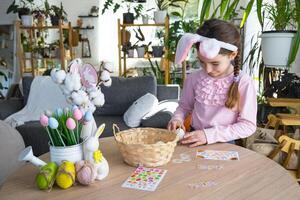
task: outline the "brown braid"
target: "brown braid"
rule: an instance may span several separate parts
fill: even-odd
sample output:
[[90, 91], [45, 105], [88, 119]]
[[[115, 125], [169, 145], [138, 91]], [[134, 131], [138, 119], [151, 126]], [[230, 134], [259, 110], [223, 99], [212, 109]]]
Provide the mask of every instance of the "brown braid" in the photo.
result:
[[[227, 94], [228, 98], [226, 102], [225, 101], [225, 106], [228, 108], [232, 108], [238, 103], [239, 99], [238, 84], [240, 82], [236, 81], [238, 82], [233, 81], [229, 89]], [[238, 77], [239, 76], [240, 66], [240, 54], [239, 51], [236, 57], [235, 56], [234, 65], [234, 77]]]
[[[222, 20], [216, 19], [211, 19], [206, 21], [205, 21], [203, 25], [197, 30], [197, 34], [207, 37], [211, 38], [215, 38], [220, 41], [226, 42], [234, 45], [238, 47], [238, 53], [234, 61], [234, 76], [237, 77], [239, 76], [240, 66], [240, 36], [239, 32], [236, 27], [232, 24], [228, 22]], [[227, 94], [228, 98], [225, 104], [226, 107], [231, 109], [232, 108], [237, 104], [239, 100], [238, 83], [239, 82], [233, 82], [230, 87]], [[219, 54], [228, 55], [229, 55], [233, 52], [226, 49], [221, 48]], [[199, 43], [196, 43], [196, 48], [199, 49]]]

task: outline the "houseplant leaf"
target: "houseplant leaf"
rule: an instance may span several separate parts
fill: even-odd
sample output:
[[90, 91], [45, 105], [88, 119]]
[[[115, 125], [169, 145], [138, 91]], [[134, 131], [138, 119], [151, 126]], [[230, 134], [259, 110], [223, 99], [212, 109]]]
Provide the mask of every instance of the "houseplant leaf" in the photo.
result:
[[296, 35], [294, 39], [293, 40], [292, 46], [291, 49], [289, 56], [288, 63], [288, 65], [291, 65], [295, 60], [299, 49], [300, 41], [300, 30], [299, 27]]
[[254, 0], [250, 0], [250, 1], [247, 5], [245, 10], [243, 14], [243, 16], [240, 26], [241, 29], [244, 25], [244, 24], [246, 21], [251, 11], [253, 6]]
[[204, 21], [205, 17], [207, 14], [208, 12], [209, 14], [211, 4], [212, 2], [212, 0], [204, 0], [203, 3], [202, 9], [201, 10], [200, 21], [200, 25], [202, 25]]
[[230, 5], [226, 11], [224, 16], [223, 19], [226, 20], [230, 20], [233, 15], [235, 12], [237, 6], [239, 2], [239, 0], [234, 0]]

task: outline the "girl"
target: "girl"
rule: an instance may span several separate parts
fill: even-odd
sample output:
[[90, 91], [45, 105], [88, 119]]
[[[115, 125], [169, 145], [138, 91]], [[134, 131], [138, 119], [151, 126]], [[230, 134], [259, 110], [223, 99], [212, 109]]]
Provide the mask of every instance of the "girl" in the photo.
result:
[[168, 125], [168, 129], [172, 131], [179, 127], [183, 127], [183, 122], [188, 114], [192, 115], [191, 132], [187, 133], [181, 141], [182, 144], [187, 144], [191, 147], [219, 142], [232, 142], [237, 139], [247, 137], [256, 131], [256, 116], [257, 108], [256, 93], [253, 81], [249, 76], [241, 72], [239, 67], [240, 59], [240, 36], [238, 31], [233, 24], [220, 20], [212, 19], [207, 21], [197, 30], [197, 34], [186, 33], [180, 40], [177, 47], [176, 54], [175, 63], [181, 63], [186, 57], [193, 44], [197, 44], [198, 56], [202, 69], [187, 76], [184, 85], [179, 105]]

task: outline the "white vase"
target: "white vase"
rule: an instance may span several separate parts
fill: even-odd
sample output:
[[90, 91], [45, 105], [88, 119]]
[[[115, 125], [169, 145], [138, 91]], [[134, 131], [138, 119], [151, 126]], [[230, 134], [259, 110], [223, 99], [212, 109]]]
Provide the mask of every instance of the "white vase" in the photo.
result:
[[25, 26], [33, 26], [33, 16], [31, 15], [22, 15], [21, 17], [22, 25]]
[[143, 24], [148, 24], [149, 18], [148, 16], [142, 16], [142, 20]]
[[145, 52], [145, 47], [138, 47], [137, 49], [137, 53], [139, 58], [144, 58]]
[[276, 67], [278, 68], [283, 67], [287, 67], [288, 63], [288, 59], [292, 42], [293, 38], [295, 37], [296, 33], [292, 32], [282, 32], [270, 31], [268, 32], [263, 32], [261, 36], [260, 36], [262, 39], [261, 43], [262, 49], [262, 54], [264, 62], [265, 65], [271, 67]]
[[129, 49], [128, 52], [128, 56], [129, 58], [133, 58], [134, 56], [134, 49]]
[[62, 161], [66, 160], [74, 163], [78, 161], [83, 160], [83, 143], [82, 143], [74, 145], [65, 147], [61, 146], [59, 147], [51, 146], [50, 144], [50, 159], [51, 161], [56, 163], [56, 164], [60, 165]]
[[154, 14], [154, 20], [156, 24], [163, 24], [165, 23], [165, 19], [167, 15], [167, 12], [166, 11], [158, 10], [160, 11], [155, 11]]

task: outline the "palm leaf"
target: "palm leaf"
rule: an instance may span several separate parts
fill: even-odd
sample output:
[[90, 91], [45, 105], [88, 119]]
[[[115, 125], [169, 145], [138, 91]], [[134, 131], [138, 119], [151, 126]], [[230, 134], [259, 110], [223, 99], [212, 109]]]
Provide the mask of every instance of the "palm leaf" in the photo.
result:
[[263, 27], [263, 23], [262, 10], [262, 1], [264, 0], [256, 0], [257, 12], [257, 16], [259, 21], [261, 25], [261, 27]]
[[235, 12], [235, 10], [239, 2], [239, 0], [234, 0], [230, 5], [226, 11], [224, 16], [223, 19], [226, 20], [230, 20], [233, 15]]
[[288, 63], [288, 65], [291, 65], [295, 60], [297, 55], [298, 49], [299, 51], [300, 39], [300, 28], [299, 28], [295, 37], [293, 40], [293, 41], [291, 49], [289, 56]]
[[200, 20], [200, 24], [201, 26], [204, 21], [206, 14], [209, 13], [211, 2], [212, 4], [212, 0], [204, 0], [203, 3], [202, 10], [201, 8]]
[[243, 16], [240, 26], [241, 29], [244, 25], [244, 24], [246, 21], [251, 11], [253, 6], [254, 0], [250, 0], [250, 1], [247, 5], [245, 10], [243, 14]]
[[230, 1], [231, 0], [222, 0], [220, 4], [219, 3], [220, 11], [220, 16], [222, 17], [227, 6]]

